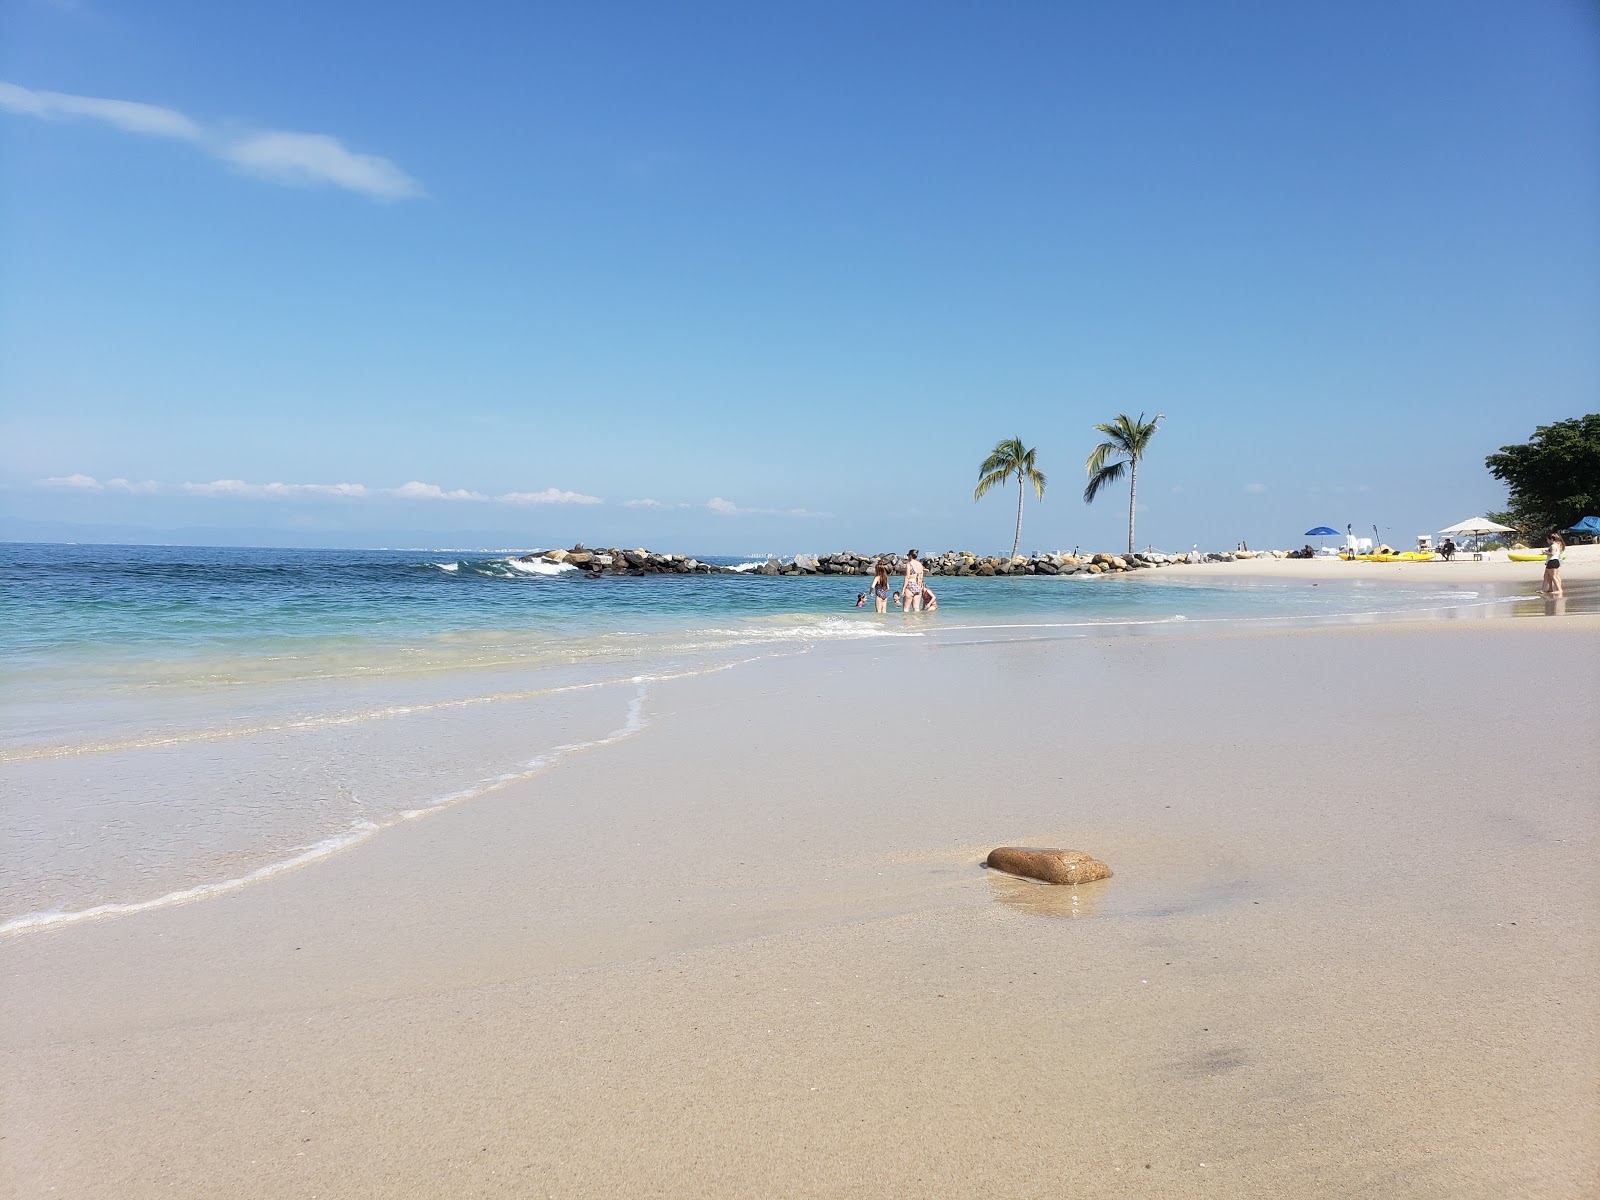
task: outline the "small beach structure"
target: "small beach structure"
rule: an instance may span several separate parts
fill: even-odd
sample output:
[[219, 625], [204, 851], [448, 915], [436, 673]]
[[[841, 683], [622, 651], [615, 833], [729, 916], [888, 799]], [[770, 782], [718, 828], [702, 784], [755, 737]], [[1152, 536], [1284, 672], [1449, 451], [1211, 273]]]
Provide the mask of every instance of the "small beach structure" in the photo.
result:
[[1567, 532], [1588, 535], [1592, 537], [1600, 537], [1600, 517], [1590, 515], [1582, 518], [1567, 530]]

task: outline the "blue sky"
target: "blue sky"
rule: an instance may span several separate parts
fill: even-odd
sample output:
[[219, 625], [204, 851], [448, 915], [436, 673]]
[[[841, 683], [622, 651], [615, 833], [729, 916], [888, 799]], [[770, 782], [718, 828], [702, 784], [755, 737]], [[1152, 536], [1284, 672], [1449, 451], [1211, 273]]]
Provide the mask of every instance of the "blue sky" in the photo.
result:
[[1581, 0], [913, 4], [468, 4], [4, 0], [0, 45], [0, 537], [338, 545], [534, 546], [582, 541], [725, 553], [917, 546], [1009, 548], [1014, 499], [971, 500], [978, 464], [998, 439], [1021, 435], [1051, 479], [1042, 506], [1029, 499], [1025, 547], [1118, 546], [1125, 536], [1126, 489], [1081, 501], [1093, 424], [1123, 412], [1168, 415], [1140, 474], [1139, 542], [1164, 547], [1296, 544], [1312, 524], [1372, 526], [1397, 543], [1503, 503], [1482, 457], [1548, 422], [1595, 410], [1600, 376], [1600, 10]]

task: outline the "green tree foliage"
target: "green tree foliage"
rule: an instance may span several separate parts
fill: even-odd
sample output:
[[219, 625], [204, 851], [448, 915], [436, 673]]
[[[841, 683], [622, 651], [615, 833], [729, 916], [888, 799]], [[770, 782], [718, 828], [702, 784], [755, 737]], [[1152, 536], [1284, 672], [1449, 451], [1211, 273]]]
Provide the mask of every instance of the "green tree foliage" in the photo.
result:
[[1016, 556], [1020, 541], [1023, 507], [1026, 485], [1031, 484], [1041, 502], [1046, 484], [1046, 476], [1035, 468], [1036, 448], [1025, 448], [1020, 438], [1000, 441], [980, 466], [980, 478], [974, 492], [975, 502], [983, 497], [989, 490], [1004, 483], [1014, 475], [1018, 480], [1019, 486], [1018, 510], [1012, 557]]
[[1538, 427], [1527, 444], [1505, 446], [1484, 460], [1489, 471], [1509, 487], [1509, 511], [1492, 515], [1492, 519], [1517, 528], [1526, 537], [1537, 538], [1566, 529], [1586, 515], [1600, 515], [1600, 412]]
[[[1135, 510], [1138, 466], [1165, 414], [1159, 414], [1147, 423], [1142, 412], [1136, 420], [1120, 413], [1113, 422], [1093, 426], [1097, 431], [1107, 435], [1108, 440], [1095, 447], [1085, 464], [1088, 481], [1084, 494], [1085, 503], [1091, 503], [1103, 487], [1119, 479], [1125, 471], [1130, 475], [1130, 488], [1127, 553], [1133, 554], [1135, 546]], [[1118, 461], [1108, 462], [1114, 456]]]

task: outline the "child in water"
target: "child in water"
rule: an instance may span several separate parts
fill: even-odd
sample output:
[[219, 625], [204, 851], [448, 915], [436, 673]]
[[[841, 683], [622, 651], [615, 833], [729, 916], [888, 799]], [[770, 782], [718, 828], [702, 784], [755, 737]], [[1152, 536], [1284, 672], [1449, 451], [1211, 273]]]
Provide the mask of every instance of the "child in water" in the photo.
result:
[[855, 607], [860, 608], [864, 606], [866, 597], [866, 593], [859, 593]]
[[[937, 597], [924, 582], [923, 589], [924, 611], [929, 612], [937, 611]], [[901, 592], [897, 590], [893, 593], [892, 602], [898, 606], [901, 599]]]

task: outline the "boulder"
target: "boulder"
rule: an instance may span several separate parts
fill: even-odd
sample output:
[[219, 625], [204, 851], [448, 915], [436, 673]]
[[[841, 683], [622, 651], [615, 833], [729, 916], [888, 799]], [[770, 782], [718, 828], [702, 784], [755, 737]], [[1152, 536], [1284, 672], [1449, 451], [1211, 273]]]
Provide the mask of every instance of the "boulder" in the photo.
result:
[[568, 552], [563, 549], [555, 549], [544, 553], [542, 556], [545, 560], [558, 563], [566, 561], [568, 557]]
[[1011, 874], [1040, 880], [1047, 883], [1072, 885], [1108, 878], [1113, 874], [1107, 865], [1080, 851], [1053, 848], [1000, 847], [991, 851], [984, 862], [985, 867]]

